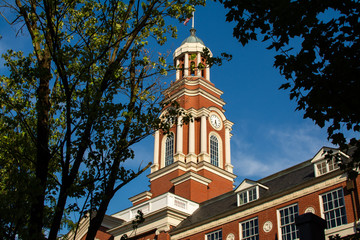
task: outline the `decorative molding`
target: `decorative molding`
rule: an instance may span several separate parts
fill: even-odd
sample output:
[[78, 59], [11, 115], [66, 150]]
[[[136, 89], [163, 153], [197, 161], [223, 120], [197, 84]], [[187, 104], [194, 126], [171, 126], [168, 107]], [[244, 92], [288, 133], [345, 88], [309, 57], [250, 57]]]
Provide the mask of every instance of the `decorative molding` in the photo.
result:
[[315, 209], [312, 207], [307, 207], [305, 211], [305, 213], [311, 213], [315, 214]]
[[192, 171], [196, 172], [202, 170], [206, 170], [226, 179], [233, 182], [236, 177], [234, 174], [225, 170], [215, 166], [207, 162], [203, 161], [198, 163], [190, 162], [186, 163], [182, 162], [175, 162], [172, 164], [163, 168], [162, 168], [155, 172], [151, 173], [146, 176], [149, 178], [150, 182], [154, 180], [164, 176], [174, 171], [179, 170], [186, 172], [188, 171]]
[[186, 78], [184, 78], [181, 80], [177, 81], [174, 83], [167, 89], [163, 91], [163, 95], [166, 96], [170, 95], [171, 92], [177, 89], [179, 89], [180, 86], [184, 85], [191, 86], [195, 86], [199, 85], [204, 87], [208, 89], [218, 95], [221, 96], [224, 92], [217, 88], [212, 84], [200, 77], [196, 77], [195, 81], [194, 79], [190, 80]]
[[168, 98], [171, 101], [175, 99], [177, 99], [183, 96], [201, 96], [209, 100], [222, 107], [223, 105], [224, 107], [225, 103], [221, 98], [218, 98], [214, 96], [206, 91], [200, 88], [193, 90], [183, 88]]
[[198, 182], [204, 185], [208, 186], [208, 185], [213, 181], [209, 179], [193, 172], [188, 172], [184, 174], [171, 180], [171, 181], [174, 185], [175, 186], [188, 180], [193, 180]]
[[233, 233], [229, 233], [226, 238], [226, 240], [235, 240], [235, 235]]
[[152, 195], [152, 193], [148, 191], [144, 191], [146, 192], [143, 192], [134, 196], [129, 198], [130, 201], [134, 204], [136, 202], [141, 201], [139, 200], [143, 200], [147, 199], [145, 200], [151, 199]]
[[273, 225], [271, 221], [266, 221], [263, 226], [263, 231], [267, 233], [271, 231], [273, 227]]

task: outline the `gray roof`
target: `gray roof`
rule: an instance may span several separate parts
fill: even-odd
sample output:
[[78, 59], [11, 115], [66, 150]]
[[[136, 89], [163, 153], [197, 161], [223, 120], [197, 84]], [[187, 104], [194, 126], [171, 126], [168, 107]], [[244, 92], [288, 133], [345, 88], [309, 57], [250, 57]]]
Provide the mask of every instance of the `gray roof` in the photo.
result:
[[[259, 199], [239, 207], [237, 205], [237, 194], [233, 191], [224, 194], [204, 202], [200, 204], [200, 207], [190, 216], [178, 225], [175, 229], [171, 231], [171, 234], [175, 234], [189, 228], [204, 224], [233, 213], [241, 211], [278, 197], [287, 194], [292, 191], [295, 191], [309, 185], [311, 185], [328, 177], [335, 176], [332, 174], [327, 174], [331, 176], [326, 176], [315, 178], [314, 169], [311, 159], [295, 166], [254, 182], [259, 183], [269, 188], [268, 190], [264, 189], [261, 189]], [[334, 174], [339, 174], [339, 170], [334, 172]]]
[[193, 27], [190, 31], [191, 35], [184, 40], [181, 45], [185, 44], [186, 43], [202, 43], [200, 44], [205, 45], [203, 41], [195, 35], [196, 31]]

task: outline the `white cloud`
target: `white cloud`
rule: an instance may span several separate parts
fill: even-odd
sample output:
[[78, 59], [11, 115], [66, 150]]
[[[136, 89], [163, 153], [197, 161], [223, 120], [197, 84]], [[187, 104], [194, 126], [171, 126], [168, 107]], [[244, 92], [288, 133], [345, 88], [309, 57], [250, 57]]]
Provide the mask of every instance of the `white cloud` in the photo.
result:
[[255, 136], [250, 137], [245, 134], [241, 136], [234, 136], [232, 139], [232, 163], [234, 166], [234, 172], [238, 177], [237, 182], [241, 182], [245, 178], [256, 180], [292, 166], [309, 159], [314, 156], [323, 145], [330, 146], [322, 130], [315, 126], [310, 124], [304, 124], [296, 127], [290, 126], [278, 126], [270, 128], [266, 127], [259, 127], [259, 137]]

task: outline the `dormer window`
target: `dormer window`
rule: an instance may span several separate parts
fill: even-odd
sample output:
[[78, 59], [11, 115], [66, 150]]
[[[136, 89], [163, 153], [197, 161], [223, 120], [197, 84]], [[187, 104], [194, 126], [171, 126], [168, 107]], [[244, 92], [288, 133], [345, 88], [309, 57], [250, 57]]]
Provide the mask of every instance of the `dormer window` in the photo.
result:
[[334, 171], [340, 168], [338, 164], [337, 159], [341, 158], [341, 161], [347, 161], [350, 157], [346, 154], [337, 149], [323, 147], [313, 158], [311, 161], [312, 165], [313, 163], [314, 169], [315, 177], [318, 177]]
[[238, 194], [238, 201], [239, 205], [241, 205], [257, 200], [259, 195], [258, 192], [258, 188], [257, 186], [243, 191]]
[[234, 193], [237, 193], [237, 205], [240, 206], [251, 202], [256, 200], [260, 198], [260, 192], [264, 193], [263, 192], [268, 190], [269, 188], [266, 186], [257, 182], [247, 179], [245, 179], [237, 188]]
[[320, 162], [315, 164], [316, 166], [317, 177], [333, 171], [337, 170], [339, 167], [335, 160], [333, 159], [329, 160], [324, 160]]

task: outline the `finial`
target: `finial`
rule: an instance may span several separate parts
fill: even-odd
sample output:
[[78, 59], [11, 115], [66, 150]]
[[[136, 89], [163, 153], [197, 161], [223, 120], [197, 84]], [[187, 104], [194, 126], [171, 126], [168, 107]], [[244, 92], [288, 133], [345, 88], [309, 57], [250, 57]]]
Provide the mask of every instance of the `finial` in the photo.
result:
[[191, 36], [195, 36], [196, 33], [196, 29], [195, 28], [191, 28], [190, 30]]

